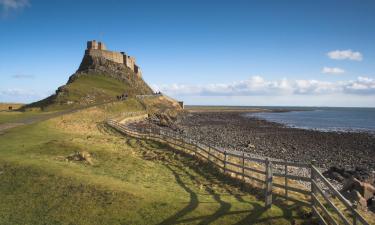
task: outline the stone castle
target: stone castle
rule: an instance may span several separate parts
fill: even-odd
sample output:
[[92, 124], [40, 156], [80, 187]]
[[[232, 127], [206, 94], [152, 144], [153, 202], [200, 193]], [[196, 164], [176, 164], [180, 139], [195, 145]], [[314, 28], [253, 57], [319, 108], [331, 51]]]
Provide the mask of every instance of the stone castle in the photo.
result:
[[101, 57], [113, 62], [125, 65], [135, 73], [139, 77], [143, 76], [142, 75], [141, 69], [136, 64], [136, 59], [133, 57], [127, 55], [123, 52], [119, 52], [111, 51], [107, 50], [105, 44], [101, 42], [97, 42], [96, 40], [92, 40], [87, 42], [87, 48], [85, 52], [86, 55], [96, 56], [97, 57]]

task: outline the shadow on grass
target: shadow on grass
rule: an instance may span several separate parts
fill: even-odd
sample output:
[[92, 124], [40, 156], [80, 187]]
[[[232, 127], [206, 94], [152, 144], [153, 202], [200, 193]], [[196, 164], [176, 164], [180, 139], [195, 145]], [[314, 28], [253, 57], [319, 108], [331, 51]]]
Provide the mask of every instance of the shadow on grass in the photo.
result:
[[180, 218], [197, 208], [199, 204], [198, 197], [196, 193], [191, 189], [183, 182], [179, 173], [167, 164], [166, 166], [173, 174], [177, 183], [190, 195], [190, 200], [187, 206], [186, 206], [175, 214], [163, 221], [160, 225], [175, 224], [179, 218]]
[[[183, 190], [189, 194], [189, 201], [186, 206], [160, 223], [160, 225], [193, 223], [200, 224], [211, 224], [220, 219], [226, 216], [243, 214], [242, 218], [232, 223], [237, 225], [242, 224], [272, 224], [276, 220], [290, 221], [292, 225], [296, 219], [300, 219], [300, 224], [313, 224], [300, 209], [300, 204], [291, 202], [287, 204], [285, 200], [275, 196], [274, 198], [273, 209], [280, 209], [283, 213], [276, 216], [271, 213], [265, 214], [267, 211], [262, 204], [256, 201], [246, 200], [242, 197], [248, 195], [255, 196], [259, 201], [263, 201], [262, 190], [254, 188], [222, 173], [221, 171], [213, 166], [209, 163], [187, 153], [171, 148], [164, 144], [159, 144], [153, 141], [145, 141], [140, 145], [147, 151], [153, 151], [158, 154], [158, 158], [163, 154], [168, 156], [166, 162], [156, 158], [160, 163], [164, 164], [167, 169], [170, 170], [179, 186], [181, 186]], [[212, 214], [197, 216], [189, 218], [183, 218], [187, 215], [197, 209], [200, 204], [211, 203], [215, 202], [220, 206]], [[184, 182], [183, 176], [187, 176], [189, 181], [197, 184], [201, 183], [207, 195], [210, 195], [214, 202], [204, 202], [199, 200], [198, 196], [198, 192], [192, 189], [190, 184]], [[249, 210], [241, 210], [231, 211], [232, 205], [221, 198], [224, 196], [230, 196], [236, 199], [237, 201], [248, 205]], [[209, 185], [203, 185], [199, 178], [203, 177], [205, 182]], [[296, 215], [292, 215], [294, 210]], [[218, 193], [223, 191], [226, 193]]]

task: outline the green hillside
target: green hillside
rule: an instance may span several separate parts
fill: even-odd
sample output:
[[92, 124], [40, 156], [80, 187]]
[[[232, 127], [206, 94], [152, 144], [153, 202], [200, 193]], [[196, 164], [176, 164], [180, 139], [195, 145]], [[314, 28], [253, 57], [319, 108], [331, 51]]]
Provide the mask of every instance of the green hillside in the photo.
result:
[[[271, 209], [266, 212], [263, 208], [263, 199], [256, 197], [254, 190], [241, 190], [237, 184], [231, 181], [206, 164], [159, 143], [122, 136], [109, 128], [104, 123], [106, 118], [118, 116], [124, 112], [145, 110], [144, 105], [135, 99], [87, 108], [74, 113], [64, 115], [38, 123], [14, 128], [0, 135], [0, 224], [158, 224], [290, 224], [293, 219], [297, 224], [308, 223], [304, 216], [304, 211], [292, 204], [288, 205], [276, 202]], [[69, 161], [68, 156], [85, 150], [91, 154], [93, 166], [83, 161]], [[103, 86], [114, 88], [110, 81]]]
[[144, 93], [144, 92], [149, 93], [148, 91], [142, 90], [141, 84], [135, 85], [124, 82], [106, 75], [98, 74], [83, 74], [79, 76], [72, 82], [60, 88], [56, 94], [48, 98], [35, 103], [33, 103], [27, 106], [28, 108], [35, 107], [43, 107], [44, 110], [55, 110], [88, 105], [98, 103], [114, 101], [116, 100], [116, 96], [121, 95], [125, 93], [131, 96]]
[[139, 95], [152, 95], [153, 91], [144, 80], [129, 68], [122, 64], [119, 64], [103, 58], [90, 55], [85, 55], [78, 70], [69, 79], [66, 85], [59, 87], [56, 91], [56, 93], [45, 99], [25, 106], [21, 109], [28, 110], [35, 108], [39, 108], [45, 111], [57, 110], [70, 108], [74, 108], [98, 104], [117, 100], [116, 97], [123, 94], [132, 97]]

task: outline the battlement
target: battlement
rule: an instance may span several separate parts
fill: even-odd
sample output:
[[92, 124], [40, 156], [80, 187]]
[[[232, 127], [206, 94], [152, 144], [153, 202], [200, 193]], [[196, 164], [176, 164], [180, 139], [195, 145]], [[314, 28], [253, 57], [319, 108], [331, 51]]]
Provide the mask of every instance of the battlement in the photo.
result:
[[107, 50], [105, 44], [101, 42], [97, 42], [96, 40], [92, 40], [87, 42], [87, 48], [85, 52], [86, 55], [101, 57], [116, 63], [123, 64], [137, 74], [138, 77], [141, 77], [142, 75], [140, 68], [136, 65], [136, 61], [135, 57], [129, 56], [124, 52], [119, 52], [111, 51]]

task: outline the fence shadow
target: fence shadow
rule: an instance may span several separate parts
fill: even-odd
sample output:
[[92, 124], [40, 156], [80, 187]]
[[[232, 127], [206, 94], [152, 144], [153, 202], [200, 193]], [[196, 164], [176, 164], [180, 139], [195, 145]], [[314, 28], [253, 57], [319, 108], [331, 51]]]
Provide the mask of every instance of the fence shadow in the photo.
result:
[[[244, 214], [243, 218], [239, 221], [232, 223], [235, 224], [273, 223], [271, 221], [283, 218], [292, 221], [297, 217], [292, 215], [292, 210], [296, 210], [299, 204], [286, 205], [284, 201], [276, 200], [274, 206], [282, 209], [283, 214], [279, 216], [263, 216], [267, 209], [260, 203], [245, 200], [242, 196], [258, 194], [257, 199], [262, 200], [262, 195], [258, 190], [243, 184], [236, 179], [227, 176], [221, 173], [218, 169], [207, 162], [200, 160], [189, 154], [166, 146], [167, 150], [173, 154], [177, 154], [181, 156], [180, 164], [164, 163], [165, 167], [172, 173], [176, 181], [189, 195], [189, 201], [186, 206], [160, 223], [159, 225], [192, 223], [203, 224], [211, 224], [221, 218], [227, 216]], [[187, 176], [189, 180], [199, 183], [198, 177], [204, 177], [209, 184], [204, 186], [204, 190], [219, 206], [214, 212], [208, 215], [203, 215], [187, 218], [183, 218], [187, 215], [197, 209], [200, 204], [208, 202], [199, 201], [199, 196], [203, 193], [198, 193], [182, 180], [182, 176]], [[248, 204], [249, 210], [231, 210], [232, 206], [230, 202], [226, 202], [222, 197], [226, 195], [231, 196], [241, 203]], [[214, 185], [225, 191], [225, 193], [220, 193], [215, 189], [210, 186]]]

